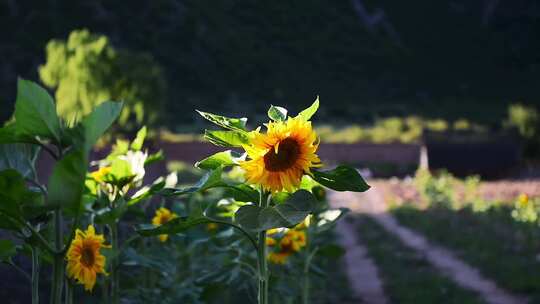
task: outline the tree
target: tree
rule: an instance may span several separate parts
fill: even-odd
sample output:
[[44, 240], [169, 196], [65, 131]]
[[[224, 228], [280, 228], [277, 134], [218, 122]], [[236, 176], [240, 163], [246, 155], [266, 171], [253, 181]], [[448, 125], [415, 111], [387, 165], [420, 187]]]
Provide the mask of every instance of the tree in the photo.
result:
[[46, 63], [39, 67], [39, 74], [42, 82], [48, 87], [56, 90], [57, 109], [59, 114], [68, 122], [73, 122], [87, 114], [99, 104], [106, 100], [119, 100], [126, 102], [118, 123], [125, 131], [133, 131], [137, 125], [154, 123], [162, 113], [161, 108], [165, 97], [166, 85], [161, 68], [149, 54], [135, 53], [121, 49], [115, 49], [106, 36], [94, 34], [86, 30], [76, 30], [71, 32], [67, 41], [57, 40], [51, 40], [46, 47]]

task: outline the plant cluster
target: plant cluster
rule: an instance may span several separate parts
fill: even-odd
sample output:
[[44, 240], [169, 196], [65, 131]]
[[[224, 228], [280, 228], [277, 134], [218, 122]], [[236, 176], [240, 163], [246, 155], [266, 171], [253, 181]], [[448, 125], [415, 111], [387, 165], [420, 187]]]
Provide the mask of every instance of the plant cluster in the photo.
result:
[[[214, 290], [218, 286], [235, 284], [239, 288], [225, 293], [229, 297], [255, 294], [259, 303], [268, 303], [273, 298], [308, 303], [312, 300], [310, 274], [319, 269], [318, 257], [337, 257], [344, 251], [330, 241], [329, 231], [347, 210], [331, 209], [325, 199], [325, 187], [338, 191], [364, 192], [370, 188], [354, 168], [341, 165], [325, 171], [316, 153], [319, 142], [310, 120], [317, 110], [319, 101], [292, 118], [283, 107], [270, 107], [265, 131], [260, 127], [250, 131], [246, 127], [247, 118], [231, 118], [199, 111], [200, 115], [223, 129], [207, 130], [204, 136], [211, 143], [232, 149], [208, 156], [194, 165], [205, 173], [195, 185], [179, 186], [176, 172], [145, 185], [146, 167], [164, 158], [161, 152], [151, 154], [143, 147], [147, 129], [142, 127], [132, 141], [118, 139], [105, 159], [89, 161], [91, 148], [122, 113], [122, 103], [110, 101], [102, 103], [78, 120], [67, 121], [58, 114], [52, 97], [39, 85], [20, 79], [14, 119], [0, 130], [0, 228], [10, 233], [10, 239], [1, 240], [0, 259], [20, 269], [12, 260], [17, 255], [31, 254], [32, 262], [32, 303], [39, 303], [39, 272], [44, 264], [51, 264], [51, 303], [74, 303], [74, 299], [95, 298], [94, 289], [101, 289], [102, 302], [119, 303], [121, 298], [143, 303], [155, 301], [201, 303], [224, 293]], [[35, 162], [40, 151], [45, 151], [56, 162], [45, 186], [36, 175]], [[81, 292], [79, 285], [91, 293]]]

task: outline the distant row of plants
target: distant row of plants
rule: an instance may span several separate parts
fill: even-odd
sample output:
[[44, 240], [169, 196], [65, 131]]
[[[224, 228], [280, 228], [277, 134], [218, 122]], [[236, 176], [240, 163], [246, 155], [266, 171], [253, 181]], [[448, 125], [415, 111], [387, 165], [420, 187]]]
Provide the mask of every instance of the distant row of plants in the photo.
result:
[[481, 180], [478, 176], [469, 176], [464, 179], [457, 178], [447, 171], [441, 171], [434, 174], [428, 170], [424, 169], [418, 169], [412, 181], [415, 188], [414, 193], [410, 193], [401, 197], [393, 196], [390, 199], [393, 205], [398, 206], [411, 203], [423, 209], [432, 207], [439, 208], [444, 208], [452, 210], [460, 210], [468, 207], [474, 213], [488, 212], [492, 208], [498, 208], [502, 206], [507, 209], [510, 216], [516, 221], [540, 225], [540, 197], [530, 197], [527, 193], [522, 193], [511, 201], [485, 199], [480, 192]]

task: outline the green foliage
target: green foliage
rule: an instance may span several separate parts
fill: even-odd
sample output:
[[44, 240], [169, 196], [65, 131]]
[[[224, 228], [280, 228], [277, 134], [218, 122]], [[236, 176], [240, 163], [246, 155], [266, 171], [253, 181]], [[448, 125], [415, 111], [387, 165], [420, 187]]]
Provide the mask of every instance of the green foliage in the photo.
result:
[[60, 141], [62, 132], [59, 119], [56, 113], [54, 101], [47, 91], [35, 84], [27, 80], [19, 79], [17, 92], [18, 92], [16, 103], [14, 116], [16, 121], [17, 133], [26, 136], [39, 136], [50, 139], [56, 142]]
[[269, 109], [267, 114], [270, 119], [276, 121], [282, 121], [286, 120], [287, 116], [287, 109], [283, 108], [284, 107], [274, 106], [272, 105]]
[[508, 111], [508, 119], [507, 123], [511, 126], [517, 128], [521, 136], [527, 139], [530, 139], [538, 135], [540, 124], [540, 115], [536, 109], [536, 108], [519, 104], [514, 104], [509, 106]]
[[319, 97], [318, 95], [316, 99], [311, 106], [305, 109], [299, 113], [297, 117], [299, 117], [306, 121], [311, 119], [311, 118], [317, 111], [319, 107]]
[[313, 179], [322, 185], [337, 191], [346, 191], [363, 192], [367, 191], [370, 187], [364, 180], [358, 172], [357, 170], [349, 166], [339, 165], [334, 169], [327, 171], [312, 170], [312, 175]]
[[222, 130], [217, 131], [205, 130], [204, 139], [215, 145], [225, 147], [240, 147], [243, 145], [248, 143], [248, 136], [244, 132], [232, 131], [220, 131]]
[[247, 118], [231, 118], [223, 116], [205, 112], [200, 111], [196, 110], [200, 115], [207, 120], [223, 128], [234, 131], [242, 132], [246, 130]]
[[39, 148], [34, 145], [26, 144], [0, 144], [0, 170], [10, 169], [14, 169], [18, 171], [23, 177], [27, 177], [34, 178], [37, 173], [35, 171], [35, 163], [39, 152]]
[[56, 90], [57, 109], [60, 116], [68, 122], [76, 121], [83, 115], [90, 113], [93, 109], [105, 100], [125, 100], [126, 104], [120, 116], [119, 123], [128, 130], [135, 128], [136, 124], [153, 123], [161, 114], [161, 105], [164, 99], [165, 85], [161, 69], [151, 56], [114, 48], [106, 36], [93, 34], [86, 30], [77, 30], [70, 33], [68, 41], [52, 40], [46, 46], [46, 63], [39, 68], [39, 75], [44, 84]]
[[204, 159], [196, 163], [195, 166], [201, 169], [206, 170], [213, 170], [219, 167], [225, 167], [232, 166], [237, 164], [237, 160], [242, 157], [242, 156], [237, 153], [230, 150], [226, 150], [228, 151], [219, 152]]
[[242, 206], [235, 214], [235, 221], [245, 228], [257, 232], [263, 231], [275, 228], [286, 227], [291, 227], [303, 221], [313, 210], [316, 203], [315, 197], [309, 192], [305, 190], [299, 190], [287, 198], [284, 203], [278, 204], [276, 206], [262, 207], [251, 205]]
[[456, 180], [451, 174], [445, 171], [441, 172], [437, 175], [432, 175], [428, 170], [420, 169], [416, 172], [414, 182], [418, 191], [426, 202], [431, 205], [432, 204], [449, 208], [459, 208], [460, 206], [456, 196], [455, 190]]

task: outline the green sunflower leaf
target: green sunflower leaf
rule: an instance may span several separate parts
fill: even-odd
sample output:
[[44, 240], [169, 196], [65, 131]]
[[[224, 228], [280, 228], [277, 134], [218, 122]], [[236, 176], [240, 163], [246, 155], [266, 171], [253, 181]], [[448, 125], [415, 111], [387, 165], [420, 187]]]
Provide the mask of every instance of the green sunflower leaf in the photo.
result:
[[95, 143], [112, 124], [119, 116], [123, 106], [123, 102], [107, 101], [102, 103], [98, 106], [88, 115], [84, 117], [81, 123], [84, 129], [85, 141], [85, 149], [90, 150]]
[[226, 167], [236, 165], [238, 160], [242, 158], [242, 155], [236, 152], [230, 150], [226, 150], [228, 151], [219, 152], [212, 155], [196, 163], [194, 166], [204, 170], [213, 170], [219, 167]]
[[0, 170], [10, 169], [14, 169], [18, 171], [23, 177], [28, 178], [34, 178], [35, 172], [35, 164], [39, 151], [39, 147], [35, 145], [18, 143], [16, 144], [0, 144]]
[[319, 107], [319, 97], [318, 95], [316, 99], [311, 106], [300, 112], [297, 116], [298, 117], [304, 120], [310, 120], [311, 117], [315, 114]]
[[75, 150], [67, 155], [58, 162], [56, 164], [50, 177], [48, 185], [48, 205], [59, 206], [73, 214], [77, 213], [81, 204], [86, 176], [87, 164], [87, 157], [85, 152], [81, 150]]
[[140, 151], [142, 148], [147, 134], [147, 130], [146, 126], [143, 126], [137, 133], [136, 137], [131, 144], [131, 149], [136, 151]]
[[53, 99], [45, 89], [30, 81], [18, 79], [18, 88], [14, 114], [16, 122], [15, 123], [18, 134], [34, 137], [35, 135], [51, 139], [60, 143], [62, 132], [60, 121], [57, 115], [55, 105]]
[[219, 167], [214, 170], [208, 172], [193, 186], [185, 188], [177, 189], [167, 188], [162, 190], [160, 193], [165, 196], [177, 196], [206, 190], [211, 188], [220, 187], [229, 187], [222, 179], [222, 174], [223, 168]]
[[357, 170], [351, 167], [343, 165], [339, 165], [335, 169], [327, 171], [320, 171], [312, 169], [312, 175], [313, 179], [322, 185], [337, 191], [344, 191], [363, 192], [367, 191], [370, 187], [358, 172]]
[[242, 131], [246, 131], [247, 118], [231, 118], [210, 113], [196, 110], [202, 117], [217, 125], [230, 130], [244, 132]]
[[244, 144], [247, 144], [249, 141], [249, 139], [245, 132], [231, 131], [217, 131], [205, 130], [204, 139], [215, 145], [225, 147], [240, 147]]
[[269, 207], [264, 208], [253, 205], [246, 205], [241, 207], [235, 214], [235, 221], [244, 228], [257, 232], [268, 230], [273, 228], [290, 227], [294, 226], [303, 221], [311, 212], [313, 207], [316, 203], [315, 197], [309, 192], [305, 190], [298, 190], [287, 199], [284, 203]]
[[268, 117], [273, 120], [276, 121], [282, 121], [286, 120], [287, 116], [287, 109], [283, 108], [284, 107], [274, 106], [273, 105], [269, 108], [268, 113]]
[[174, 234], [185, 231], [188, 229], [198, 225], [212, 222], [211, 220], [202, 216], [200, 217], [188, 217], [179, 217], [172, 220], [162, 225], [157, 227], [153, 225], [139, 225], [139, 228], [135, 231], [142, 236], [155, 236], [163, 234]]
[[12, 258], [11, 257], [15, 256], [17, 252], [17, 248], [13, 241], [4, 239], [0, 241], [0, 261], [5, 262], [3, 261], [7, 261]]

